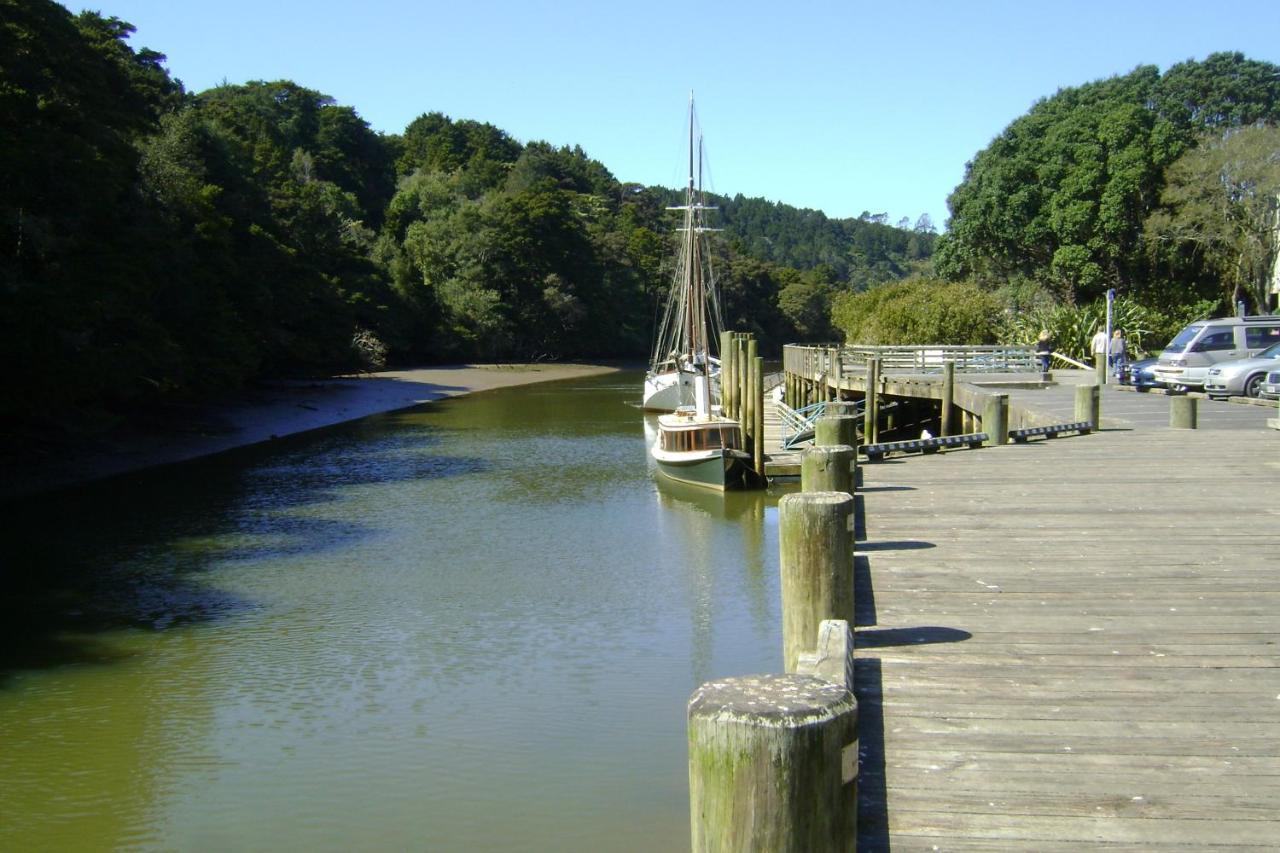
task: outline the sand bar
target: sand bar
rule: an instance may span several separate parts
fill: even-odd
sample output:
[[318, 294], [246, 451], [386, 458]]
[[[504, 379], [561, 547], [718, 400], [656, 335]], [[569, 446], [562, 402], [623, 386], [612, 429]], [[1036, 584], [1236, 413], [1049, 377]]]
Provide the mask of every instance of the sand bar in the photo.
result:
[[583, 377], [615, 372], [615, 367], [579, 364], [497, 365], [469, 364], [390, 371], [317, 380], [263, 382], [235, 395], [213, 402], [181, 409], [156, 423], [119, 430], [94, 440], [93, 446], [22, 466], [3, 477], [0, 498], [36, 493], [141, 469], [183, 461], [381, 413], [406, 408], [449, 397], [510, 386]]

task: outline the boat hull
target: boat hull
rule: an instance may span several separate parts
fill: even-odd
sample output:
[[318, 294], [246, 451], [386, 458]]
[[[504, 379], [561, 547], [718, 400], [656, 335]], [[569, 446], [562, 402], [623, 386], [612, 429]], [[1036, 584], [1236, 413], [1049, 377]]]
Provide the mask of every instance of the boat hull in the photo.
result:
[[692, 405], [694, 401], [694, 389], [693, 374], [675, 371], [646, 375], [642, 403], [642, 408], [648, 411], [661, 412], [674, 412], [678, 407]]
[[722, 491], [746, 488], [749, 469], [748, 461], [742, 453], [735, 451], [710, 451], [696, 459], [665, 459], [655, 453], [655, 460], [660, 474], [678, 482]]
[[[697, 374], [689, 371], [671, 371], [646, 375], [642, 400], [642, 408], [647, 411], [666, 413], [674, 412], [680, 408], [695, 404], [695, 381]], [[713, 397], [719, 399], [719, 374], [717, 368], [710, 377], [710, 387]]]

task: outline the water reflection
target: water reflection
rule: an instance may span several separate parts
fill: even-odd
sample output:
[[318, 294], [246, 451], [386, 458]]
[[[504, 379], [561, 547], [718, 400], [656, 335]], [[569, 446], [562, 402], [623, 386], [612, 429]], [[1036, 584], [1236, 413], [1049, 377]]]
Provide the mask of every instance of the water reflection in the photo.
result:
[[0, 666], [0, 813], [0, 849], [71, 849], [100, 847], [390, 849], [394, 848], [607, 850], [678, 849], [688, 845], [684, 709], [694, 685], [704, 679], [780, 667], [775, 494], [698, 495], [669, 490], [648, 468], [642, 416], [626, 404], [640, 386], [638, 375], [619, 375], [475, 395], [8, 508], [0, 616], [6, 634]]

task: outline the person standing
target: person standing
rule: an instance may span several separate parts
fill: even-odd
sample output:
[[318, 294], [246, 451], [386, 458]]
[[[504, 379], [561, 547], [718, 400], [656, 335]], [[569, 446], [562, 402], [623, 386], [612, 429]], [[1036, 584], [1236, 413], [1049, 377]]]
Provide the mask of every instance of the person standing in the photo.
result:
[[1035, 352], [1039, 362], [1040, 369], [1042, 373], [1048, 373], [1050, 365], [1051, 356], [1054, 346], [1054, 341], [1048, 330], [1041, 330], [1035, 344]]
[[1108, 345], [1108, 337], [1104, 328], [1099, 328], [1092, 339], [1091, 348], [1096, 360], [1098, 356], [1106, 356]]
[[1127, 359], [1127, 352], [1126, 341], [1122, 331], [1118, 327], [1113, 333], [1110, 342], [1109, 356], [1110, 362], [1110, 367], [1114, 370], [1123, 364]]

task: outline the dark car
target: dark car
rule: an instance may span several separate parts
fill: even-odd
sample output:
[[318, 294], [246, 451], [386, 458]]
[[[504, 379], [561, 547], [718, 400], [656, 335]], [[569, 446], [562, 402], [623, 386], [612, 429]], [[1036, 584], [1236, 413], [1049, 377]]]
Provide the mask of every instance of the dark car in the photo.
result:
[[1153, 373], [1153, 369], [1158, 362], [1158, 358], [1147, 358], [1131, 362], [1127, 362], [1116, 368], [1116, 379], [1121, 384], [1130, 385], [1141, 391], [1154, 387], [1164, 387], [1164, 383], [1158, 380]]

